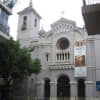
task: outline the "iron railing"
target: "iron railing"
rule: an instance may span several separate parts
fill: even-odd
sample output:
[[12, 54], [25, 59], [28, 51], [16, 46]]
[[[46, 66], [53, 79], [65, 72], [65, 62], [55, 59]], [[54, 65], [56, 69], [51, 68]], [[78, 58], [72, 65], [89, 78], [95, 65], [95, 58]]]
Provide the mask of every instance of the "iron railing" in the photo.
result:
[[83, 5], [85, 3], [87, 5], [100, 4], [100, 0], [83, 0]]
[[0, 22], [0, 31], [8, 36], [9, 36], [9, 26], [7, 25], [2, 24], [1, 20]]

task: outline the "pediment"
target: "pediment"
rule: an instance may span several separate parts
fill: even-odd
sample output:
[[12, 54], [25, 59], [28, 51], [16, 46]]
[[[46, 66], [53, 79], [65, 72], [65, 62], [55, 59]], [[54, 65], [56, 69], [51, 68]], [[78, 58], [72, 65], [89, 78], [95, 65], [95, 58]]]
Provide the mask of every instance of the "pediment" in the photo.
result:
[[64, 18], [60, 18], [60, 19], [52, 24], [51, 23], [51, 28], [53, 31], [58, 33], [59, 32], [68, 31], [76, 26], [76, 25], [75, 21], [69, 20]]
[[55, 22], [52, 24], [51, 23], [51, 27], [52, 25], [56, 25], [60, 23], [66, 23], [75, 25], [76, 24], [75, 21], [73, 21], [68, 19], [62, 18], [61, 18]]

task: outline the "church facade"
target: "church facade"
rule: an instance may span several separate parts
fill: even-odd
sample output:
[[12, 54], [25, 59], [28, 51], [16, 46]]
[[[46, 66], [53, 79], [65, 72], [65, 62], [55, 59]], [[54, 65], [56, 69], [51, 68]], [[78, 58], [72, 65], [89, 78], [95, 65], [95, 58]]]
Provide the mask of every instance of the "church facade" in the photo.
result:
[[[87, 41], [87, 33], [84, 27], [83, 28], [77, 27], [75, 21], [69, 20], [63, 17], [51, 24], [51, 30], [47, 32], [43, 29], [39, 30], [41, 16], [38, 14], [32, 6], [32, 2], [30, 2], [29, 7], [26, 8], [22, 11], [17, 14], [19, 14], [18, 29], [18, 40], [19, 40], [22, 47], [33, 48], [34, 48], [34, 51], [30, 53], [33, 59], [38, 58], [40, 59], [42, 68], [41, 72], [37, 75], [37, 80], [36, 80], [34, 85], [35, 91], [35, 95], [39, 98], [43, 98], [43, 100], [49, 100], [51, 97], [51, 100], [55, 100], [57, 99], [62, 100], [58, 98], [68, 98], [68, 99], [72, 97], [81, 97], [85, 99], [85, 97], [96, 97], [96, 84], [95, 86], [96, 79], [95, 68], [87, 65], [88, 64], [88, 60], [86, 60], [90, 57], [86, 57], [87, 51], [86, 53]], [[29, 78], [28, 83], [28, 89], [31, 89], [33, 86], [34, 75], [33, 75]], [[30, 95], [30, 92], [27, 94]], [[34, 95], [34, 91], [33, 89], [33, 93]], [[68, 100], [67, 99], [63, 99], [66, 100]]]

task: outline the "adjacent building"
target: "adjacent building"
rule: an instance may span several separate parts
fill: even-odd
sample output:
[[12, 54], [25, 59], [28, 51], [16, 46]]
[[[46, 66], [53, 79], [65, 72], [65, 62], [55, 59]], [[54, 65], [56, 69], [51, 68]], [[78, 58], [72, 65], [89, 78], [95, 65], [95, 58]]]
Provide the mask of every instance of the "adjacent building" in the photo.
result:
[[[13, 0], [0, 0], [0, 42], [4, 42], [6, 40], [10, 38], [9, 31], [10, 33], [10, 29], [8, 23], [9, 17], [12, 13], [12, 9], [15, 3]], [[1, 86], [2, 88], [4, 84], [5, 84], [3, 79], [1, 73], [0, 74], [0, 99], [2, 95], [2, 89]], [[1, 67], [1, 66], [0, 65], [0, 67]]]
[[84, 4], [82, 8], [82, 13], [86, 27], [88, 33], [87, 44], [87, 65], [91, 67], [94, 67], [96, 78], [95, 76], [96, 91], [96, 96], [99, 97], [100, 97], [100, 60], [99, 62], [100, 56], [100, 51], [99, 53], [100, 45], [99, 47], [100, 41], [100, 27], [99, 29], [100, 23], [100, 1], [94, 0], [89, 0], [89, 3], [88, 0], [84, 0]]
[[5, 40], [3, 39], [8, 39], [9, 37], [9, 30], [8, 19], [9, 15], [13, 14], [12, 13], [11, 9], [1, 0], [0, 1], [0, 41]]

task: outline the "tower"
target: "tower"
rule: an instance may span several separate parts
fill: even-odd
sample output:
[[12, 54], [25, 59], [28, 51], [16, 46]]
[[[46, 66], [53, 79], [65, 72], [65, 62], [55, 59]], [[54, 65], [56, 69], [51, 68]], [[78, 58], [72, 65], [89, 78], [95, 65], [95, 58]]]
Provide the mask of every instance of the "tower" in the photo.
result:
[[17, 31], [18, 37], [17, 37], [21, 44], [21, 46], [27, 46], [25, 47], [29, 46], [31, 41], [35, 39], [38, 39], [38, 34], [40, 23], [41, 16], [39, 15], [33, 7], [32, 0], [30, 0], [29, 6], [23, 10], [18, 13], [19, 17], [18, 26], [18, 30]]

